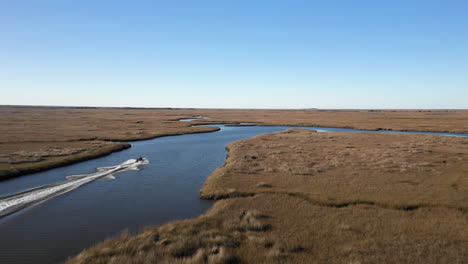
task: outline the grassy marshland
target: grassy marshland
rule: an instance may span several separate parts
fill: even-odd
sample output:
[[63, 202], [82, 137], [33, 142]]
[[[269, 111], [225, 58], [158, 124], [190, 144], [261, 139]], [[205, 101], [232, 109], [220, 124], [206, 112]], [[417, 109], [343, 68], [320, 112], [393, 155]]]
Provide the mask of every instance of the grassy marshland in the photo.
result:
[[[256, 122], [266, 125], [316, 126], [346, 127], [375, 130], [381, 128], [399, 130], [468, 132], [468, 111], [455, 110], [409, 111], [351, 110], [344, 111], [330, 110], [232, 110], [206, 109], [148, 109], [102, 108], [65, 108], [31, 107], [0, 107], [0, 180], [11, 177], [68, 164], [110, 153], [129, 146], [115, 143], [147, 139], [163, 136], [214, 131], [218, 128], [208, 127], [190, 127], [194, 124]], [[212, 119], [202, 119], [190, 122], [178, 122], [182, 118], [188, 118], [200, 115], [209, 117]], [[104, 144], [103, 140], [109, 143], [96, 149], [96, 142]]]
[[110, 109], [64, 108], [44, 108], [0, 107], [0, 180], [20, 175], [47, 169], [101, 156], [130, 147], [125, 141], [140, 140], [170, 135], [215, 131], [218, 128], [208, 127], [190, 127], [190, 123], [176, 121], [180, 118], [188, 117], [182, 111], [156, 110]]
[[468, 142], [466, 138], [453, 138], [434, 136], [365, 134], [321, 133], [305, 130], [289, 130], [284, 132], [259, 136], [230, 144], [228, 158], [225, 165], [210, 176], [201, 192], [203, 198], [220, 199], [208, 213], [196, 219], [174, 222], [158, 227], [150, 228], [135, 236], [125, 234], [118, 238], [104, 242], [79, 254], [67, 263], [466, 263], [468, 259]]
[[[1, 144], [2, 148], [0, 152], [8, 154], [0, 154], [0, 180], [57, 167], [99, 157], [117, 151], [129, 148], [130, 144], [122, 142], [110, 142], [93, 140], [95, 141], [80, 141], [62, 142], [58, 141], [46, 142], [8, 143]], [[17, 150], [19, 147], [21, 150]]]
[[217, 170], [209, 177], [201, 193], [202, 198], [213, 199], [262, 193], [281, 193], [300, 196], [314, 203], [335, 206], [354, 204], [375, 204], [381, 207], [400, 209], [412, 209], [420, 207], [446, 207], [468, 211], [468, 139], [451, 137], [424, 135], [361, 133], [319, 133], [308, 130], [299, 130], [291, 129], [286, 131], [269, 135], [261, 135], [250, 139], [234, 142], [228, 146], [229, 156], [224, 167]]

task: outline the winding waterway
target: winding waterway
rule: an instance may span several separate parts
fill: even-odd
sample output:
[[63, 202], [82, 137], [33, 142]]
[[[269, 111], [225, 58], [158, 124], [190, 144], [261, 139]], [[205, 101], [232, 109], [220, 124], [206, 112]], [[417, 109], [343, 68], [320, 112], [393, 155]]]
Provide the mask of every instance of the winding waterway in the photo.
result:
[[[96, 173], [96, 168], [106, 166], [116, 166], [141, 155], [151, 161], [140, 170], [122, 171], [112, 180], [98, 179], [62, 195], [4, 217], [0, 218], [0, 264], [16, 263], [60, 263], [84, 249], [116, 235], [125, 230], [136, 232], [148, 226], [157, 225], [179, 219], [192, 218], [202, 214], [211, 207], [212, 201], [199, 200], [199, 191], [208, 176], [217, 168], [223, 165], [226, 155], [225, 146], [231, 142], [263, 134], [277, 132], [292, 127], [276, 126], [251, 126], [233, 127], [218, 125], [221, 129], [215, 132], [164, 137], [150, 140], [133, 142], [132, 148], [99, 158], [64, 167], [0, 182], [0, 198], [43, 185], [52, 184], [64, 181], [66, 176]], [[362, 132], [375, 133], [376, 131], [369, 131], [333, 128], [320, 128], [308, 127], [322, 132]], [[412, 133], [468, 137], [468, 134], [401, 132]], [[381, 133], [398, 133], [398, 131], [377, 131]]]

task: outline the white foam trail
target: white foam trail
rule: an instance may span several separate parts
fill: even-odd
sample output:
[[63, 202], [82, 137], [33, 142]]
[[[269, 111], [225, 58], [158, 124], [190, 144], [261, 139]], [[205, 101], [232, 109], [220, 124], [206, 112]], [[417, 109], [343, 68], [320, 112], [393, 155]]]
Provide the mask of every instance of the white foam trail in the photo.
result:
[[0, 198], [0, 217], [2, 217], [22, 209], [39, 203], [57, 196], [71, 191], [83, 185], [102, 178], [115, 179], [114, 174], [131, 170], [138, 170], [139, 166], [149, 164], [149, 160], [145, 159], [138, 161], [135, 159], [131, 159], [115, 166], [107, 167], [99, 167], [95, 173], [67, 176], [65, 181], [59, 183], [44, 185], [15, 194]]

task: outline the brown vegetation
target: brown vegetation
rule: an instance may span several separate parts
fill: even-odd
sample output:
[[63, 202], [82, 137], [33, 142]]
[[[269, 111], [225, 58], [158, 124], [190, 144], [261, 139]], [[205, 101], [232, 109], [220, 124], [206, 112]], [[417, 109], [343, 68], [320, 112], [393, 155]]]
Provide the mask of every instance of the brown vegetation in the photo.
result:
[[[377, 130], [381, 129], [411, 131], [431, 131], [461, 133], [468, 133], [468, 110], [363, 110], [214, 110], [204, 111], [203, 109], [203, 114], [207, 115], [217, 121], [238, 122], [255, 122], [265, 125], [309, 126], [337, 127], [344, 128], [350, 128], [370, 130]], [[206, 123], [211, 120], [205, 120]]]
[[229, 157], [225, 166], [214, 172], [207, 181], [201, 193], [204, 198], [213, 199], [261, 193], [284, 193], [301, 196], [315, 203], [336, 206], [351, 204], [376, 204], [383, 207], [407, 209], [425, 206], [452, 207], [468, 211], [468, 139], [442, 136], [397, 134], [359, 133], [319, 133], [308, 130], [289, 130], [269, 135], [261, 135], [251, 139], [234, 142], [229, 145]]
[[468, 243], [466, 236], [468, 229], [467, 216], [458, 211], [441, 208], [424, 208], [413, 211], [391, 210], [369, 205], [353, 205], [341, 208], [318, 206], [298, 197], [279, 194], [261, 194], [253, 197], [219, 200], [208, 214], [193, 220], [180, 221], [154, 228], [150, 228], [135, 236], [124, 235], [119, 238], [107, 241], [93, 248], [86, 250], [66, 263], [70, 264], [83, 263], [236, 263], [436, 263], [466, 263]]
[[466, 138], [412, 135], [317, 133], [312, 131], [292, 129], [286, 131], [235, 142], [229, 145], [229, 156], [225, 165], [210, 176], [201, 193], [204, 198], [221, 198], [207, 214], [196, 219], [176, 222], [147, 230], [135, 236], [126, 235], [103, 243], [82, 252], [67, 263], [359, 263], [467, 263], [468, 257], [468, 184], [468, 142]]
[[[13, 107], [0, 107], [0, 180], [5, 178], [63, 165], [116, 151], [128, 145], [116, 144], [112, 147], [94, 148], [87, 144], [79, 144], [75, 141], [107, 141], [111, 142], [141, 140], [170, 135], [216, 131], [215, 127], [192, 127], [193, 124], [255, 122], [266, 125], [316, 126], [347, 127], [373, 130], [378, 129], [433, 131], [468, 132], [468, 111], [443, 110], [421, 111], [398, 111], [356, 110], [350, 111], [326, 110], [228, 110], [206, 109], [179, 109], [83, 108]], [[211, 117], [190, 122], [178, 122], [182, 118], [189, 118], [200, 115]], [[51, 146], [58, 149], [44, 153]], [[74, 153], [75, 148], [80, 149], [80, 154]], [[53, 153], [63, 153], [59, 157]]]
[[42, 170], [66, 165], [98, 157], [130, 147], [130, 144], [121, 142], [112, 142], [93, 140], [95, 141], [81, 141], [59, 142], [61, 141], [44, 142], [0, 143], [0, 180], [29, 173], [37, 172]]
[[183, 111], [129, 109], [97, 109], [75, 108], [44, 108], [0, 107], [0, 180], [6, 178], [56, 167], [100, 156], [129, 147], [128, 143], [118, 143], [124, 141], [141, 140], [170, 135], [213, 131], [218, 129], [211, 127], [190, 127], [190, 123], [176, 121], [181, 118], [191, 117], [193, 115], [185, 115]]

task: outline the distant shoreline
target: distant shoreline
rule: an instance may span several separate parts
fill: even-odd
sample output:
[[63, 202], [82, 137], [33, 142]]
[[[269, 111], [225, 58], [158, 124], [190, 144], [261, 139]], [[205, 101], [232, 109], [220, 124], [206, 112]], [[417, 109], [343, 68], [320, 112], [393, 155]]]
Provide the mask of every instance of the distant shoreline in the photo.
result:
[[395, 111], [403, 111], [401, 112], [410, 111], [468, 111], [468, 108], [464, 109], [452, 108], [211, 108], [169, 107], [136, 107], [98, 106], [70, 106], [48, 105], [0, 105], [0, 108], [52, 108], [75, 109], [124, 109], [147, 110], [254, 110], [267, 110], [300, 111], [308, 110], [315, 111], [372, 111], [376, 112]]
[[[167, 136], [218, 131], [216, 127], [196, 126], [198, 125], [221, 124], [236, 125], [245, 122], [263, 126], [287, 126], [348, 128], [370, 130], [390, 130], [434, 132], [468, 133], [468, 111], [456, 110], [354, 110], [350, 111], [342, 110], [242, 110], [226, 109], [220, 110], [206, 109], [132, 108], [68, 107], [52, 106], [0, 106], [0, 173], [0, 180], [63, 166], [109, 154], [127, 148], [117, 145], [125, 142], [144, 140]], [[192, 118], [197, 116], [207, 116], [211, 119], [200, 119], [189, 122], [179, 122], [180, 119]], [[56, 151], [63, 153], [57, 156]], [[99, 142], [104, 147], [98, 147]]]

